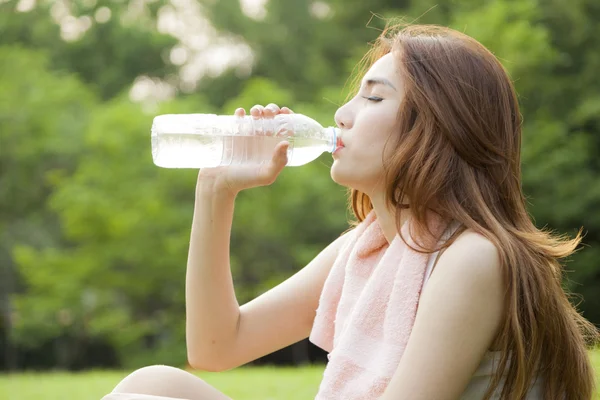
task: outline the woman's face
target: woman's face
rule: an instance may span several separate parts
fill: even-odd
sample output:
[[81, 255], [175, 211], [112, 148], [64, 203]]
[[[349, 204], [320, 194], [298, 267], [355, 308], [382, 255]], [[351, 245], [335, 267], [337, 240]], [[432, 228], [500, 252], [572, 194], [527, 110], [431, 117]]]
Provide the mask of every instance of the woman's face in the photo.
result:
[[[363, 78], [360, 89], [357, 95], [337, 110], [335, 117], [336, 123], [341, 130], [340, 136], [344, 146], [333, 154], [334, 162], [331, 169], [331, 177], [338, 184], [356, 189], [370, 195], [385, 188], [383, 179], [384, 149], [387, 140], [395, 131], [399, 107], [403, 97], [402, 83], [396, 64], [394, 56], [390, 53], [379, 59], [369, 70]], [[388, 146], [388, 150], [393, 146]]]

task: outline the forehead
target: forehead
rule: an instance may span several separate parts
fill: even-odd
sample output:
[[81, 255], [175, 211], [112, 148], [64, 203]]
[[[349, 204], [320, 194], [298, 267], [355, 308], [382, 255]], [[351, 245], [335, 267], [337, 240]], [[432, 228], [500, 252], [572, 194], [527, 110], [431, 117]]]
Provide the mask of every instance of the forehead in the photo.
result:
[[396, 61], [394, 56], [392, 53], [388, 53], [380, 58], [375, 62], [364, 76], [364, 80], [366, 80], [373, 77], [386, 78], [393, 83], [398, 84], [400, 83], [400, 79], [396, 65]]

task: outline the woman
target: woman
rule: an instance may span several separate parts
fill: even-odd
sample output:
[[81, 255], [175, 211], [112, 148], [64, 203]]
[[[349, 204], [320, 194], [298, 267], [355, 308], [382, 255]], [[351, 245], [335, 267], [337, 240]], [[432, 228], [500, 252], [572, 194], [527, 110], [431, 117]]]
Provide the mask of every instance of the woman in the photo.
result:
[[[296, 275], [242, 307], [238, 307], [229, 266], [229, 241], [235, 197], [241, 190], [272, 183], [286, 163], [286, 143], [279, 144], [270, 163], [256, 168], [224, 167], [199, 171], [186, 282], [187, 346], [190, 365], [202, 370], [221, 371], [241, 365], [308, 337], [331, 354], [317, 398], [330, 399], [591, 399], [594, 376], [586, 350], [586, 338], [595, 343], [598, 331], [575, 311], [562, 288], [559, 259], [571, 255], [582, 237], [569, 240], [537, 229], [527, 215], [520, 177], [521, 120], [515, 90], [500, 63], [488, 50], [471, 38], [451, 29], [434, 26], [410, 26], [384, 32], [361, 63], [368, 68], [354, 97], [336, 112], [335, 120], [342, 133], [331, 170], [332, 180], [351, 189], [351, 202], [359, 225], [333, 242]], [[195, 376], [171, 367], [154, 366], [140, 369], [124, 379], [106, 399], [152, 399], [148, 395], [195, 400], [228, 398]], [[272, 105], [252, 107], [250, 115], [268, 117], [292, 111]]]

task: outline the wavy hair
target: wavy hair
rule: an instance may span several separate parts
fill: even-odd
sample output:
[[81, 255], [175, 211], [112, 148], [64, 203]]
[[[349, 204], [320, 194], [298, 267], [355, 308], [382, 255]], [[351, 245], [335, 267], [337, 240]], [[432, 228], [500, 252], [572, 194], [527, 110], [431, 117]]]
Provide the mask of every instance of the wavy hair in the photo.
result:
[[[398, 116], [398, 132], [387, 145], [395, 146], [390, 159], [385, 161], [386, 199], [397, 215], [399, 230], [402, 210], [410, 208], [411, 216], [422, 233], [427, 231], [426, 216], [430, 210], [449, 220], [455, 220], [492, 241], [499, 250], [506, 288], [505, 315], [495, 343], [503, 355], [485, 398], [489, 399], [502, 382], [501, 400], [523, 399], [538, 375], [544, 378], [544, 399], [590, 399], [594, 389], [594, 374], [586, 347], [598, 341], [598, 330], [576, 311], [562, 285], [563, 271], [560, 260], [572, 254], [581, 242], [581, 231], [573, 239], [536, 228], [527, 211], [521, 184], [520, 154], [522, 121], [515, 89], [505, 69], [493, 54], [473, 38], [449, 28], [432, 25], [403, 25], [385, 29], [359, 64], [354, 84], [356, 88], [365, 71], [379, 58], [391, 52], [397, 61], [405, 92]], [[358, 223], [374, 208], [368, 195], [351, 189], [350, 204]]]

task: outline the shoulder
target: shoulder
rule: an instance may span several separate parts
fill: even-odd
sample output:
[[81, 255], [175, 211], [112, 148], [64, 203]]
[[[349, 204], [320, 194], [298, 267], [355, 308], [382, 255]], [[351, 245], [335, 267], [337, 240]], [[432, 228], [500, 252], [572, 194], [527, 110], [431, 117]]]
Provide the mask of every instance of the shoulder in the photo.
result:
[[444, 398], [458, 398], [468, 384], [486, 352], [492, 347], [504, 317], [503, 301], [504, 293], [499, 252], [494, 243], [481, 235], [467, 230], [461, 234], [442, 254], [418, 302], [416, 317], [406, 348], [396, 372], [383, 398], [417, 398], [421, 399]]
[[441, 254], [423, 292], [423, 297], [439, 297], [447, 300], [449, 296], [453, 298], [461, 296], [471, 300], [475, 298], [479, 299], [489, 307], [496, 308], [503, 303], [505, 284], [499, 249], [491, 240], [471, 230], [466, 230]]
[[484, 280], [488, 279], [497, 280], [501, 280], [502, 274], [502, 269], [499, 249], [491, 240], [482, 235], [471, 230], [466, 230], [442, 253], [434, 271], [445, 275], [447, 274], [458, 275], [462, 278], [470, 280]]
[[[461, 329], [470, 326], [468, 335], [478, 335], [477, 331], [486, 335], [493, 335], [500, 326], [504, 313], [506, 289], [503, 270], [500, 257], [500, 251], [492, 241], [482, 235], [470, 230], [466, 230], [442, 253], [432, 274], [422, 293], [419, 303], [419, 308], [422, 314], [421, 318], [445, 321], [446, 325], [456, 324], [464, 326], [456, 329], [466, 335]], [[473, 327], [478, 324], [478, 329]]]

